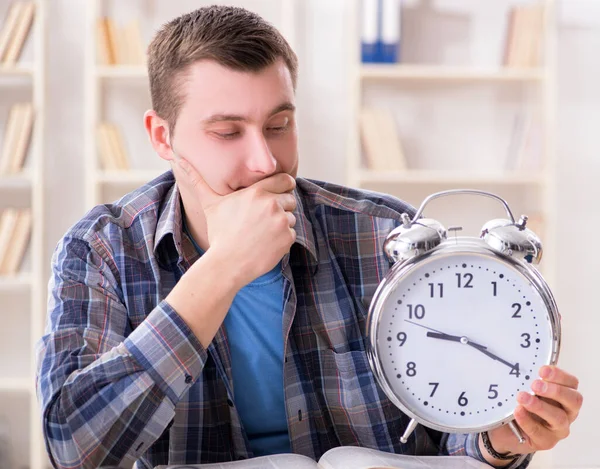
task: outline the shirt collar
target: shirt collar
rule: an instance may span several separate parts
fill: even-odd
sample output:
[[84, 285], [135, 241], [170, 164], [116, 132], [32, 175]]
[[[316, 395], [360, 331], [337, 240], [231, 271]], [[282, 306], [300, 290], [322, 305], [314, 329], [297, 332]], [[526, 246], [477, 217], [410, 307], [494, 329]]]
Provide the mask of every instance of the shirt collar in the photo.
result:
[[[173, 260], [165, 258], [170, 253], [176, 252], [178, 263], [184, 263], [190, 265], [199, 256], [188, 236], [183, 233], [182, 217], [183, 212], [179, 188], [175, 182], [169, 191], [159, 212], [155, 236], [154, 251], [154, 256], [165, 264]], [[310, 219], [310, 213], [303, 199], [301, 191], [296, 187], [294, 194], [297, 202], [297, 206], [293, 213], [296, 218], [296, 243], [305, 249], [309, 255], [306, 259], [314, 274], [318, 261], [318, 254], [313, 225]], [[283, 261], [284, 268], [289, 259], [289, 255], [285, 255]], [[169, 248], [175, 247], [175, 251]]]

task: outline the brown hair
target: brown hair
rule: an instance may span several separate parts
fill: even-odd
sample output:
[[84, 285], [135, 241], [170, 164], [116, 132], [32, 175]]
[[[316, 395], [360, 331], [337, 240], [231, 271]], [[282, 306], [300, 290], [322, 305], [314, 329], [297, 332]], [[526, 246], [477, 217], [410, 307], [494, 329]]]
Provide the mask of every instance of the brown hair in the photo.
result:
[[260, 16], [243, 8], [237, 7], [213, 5], [201, 8], [177, 18], [164, 25], [157, 33], [148, 47], [148, 72], [152, 105], [157, 114], [168, 122], [172, 134], [184, 97], [181, 91], [181, 86], [190, 65], [202, 59], [214, 60], [221, 65], [237, 71], [258, 72], [271, 65], [282, 57], [290, 72], [294, 89], [297, 83], [298, 67], [297, 56], [279, 31]]

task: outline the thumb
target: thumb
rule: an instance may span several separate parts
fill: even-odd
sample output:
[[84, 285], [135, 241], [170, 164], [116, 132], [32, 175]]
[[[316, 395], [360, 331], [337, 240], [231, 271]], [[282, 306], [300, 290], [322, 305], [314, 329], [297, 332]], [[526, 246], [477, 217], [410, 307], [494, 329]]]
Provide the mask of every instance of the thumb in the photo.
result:
[[208, 206], [219, 200], [222, 196], [214, 191], [208, 184], [194, 166], [182, 157], [178, 157], [176, 160], [176, 164], [183, 172], [182, 176], [185, 184], [189, 185], [192, 190], [198, 197], [203, 207]]

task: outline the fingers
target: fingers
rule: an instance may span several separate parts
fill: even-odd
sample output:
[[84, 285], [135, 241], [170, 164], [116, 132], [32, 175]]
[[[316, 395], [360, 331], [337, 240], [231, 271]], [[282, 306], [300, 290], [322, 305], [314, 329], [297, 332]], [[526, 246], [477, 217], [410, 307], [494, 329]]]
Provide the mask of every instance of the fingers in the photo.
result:
[[554, 383], [559, 385], [566, 386], [573, 389], [577, 389], [579, 384], [578, 379], [574, 376], [559, 368], [555, 366], [543, 366], [540, 370], [539, 374], [545, 381]]
[[279, 173], [268, 177], [262, 180], [255, 184], [255, 186], [262, 189], [272, 193], [281, 194], [295, 190], [296, 184], [295, 179], [290, 175], [286, 173]]
[[292, 212], [296, 209], [297, 203], [296, 198], [293, 194], [289, 193], [285, 193], [278, 196], [278, 202], [282, 209], [287, 212]]
[[288, 224], [290, 228], [293, 228], [295, 226], [296, 222], [296, 218], [292, 213], [288, 212], [286, 212], [286, 215], [288, 219]]
[[546, 424], [547, 428], [555, 433], [554, 437], [560, 439], [566, 438], [569, 433], [569, 428], [570, 422], [566, 411], [562, 408], [557, 406], [552, 403], [543, 400], [536, 396], [533, 396], [527, 393], [521, 392], [517, 398], [519, 403], [529, 412], [537, 416]]
[[188, 161], [181, 157], [177, 157], [176, 160], [176, 165], [181, 169], [190, 185], [198, 195], [203, 206], [209, 205], [222, 197], [222, 196], [214, 191], [206, 182], [200, 174]]
[[574, 422], [578, 416], [583, 402], [583, 396], [579, 392], [572, 388], [557, 384], [540, 380], [535, 380], [532, 384], [532, 388], [537, 395], [549, 400], [550, 405], [554, 403], [562, 408], [566, 413], [569, 423]]
[[523, 432], [526, 439], [533, 450], [545, 450], [553, 448], [556, 444], [558, 440], [553, 431], [546, 427], [539, 421], [523, 406], [517, 406], [514, 412], [514, 416], [517, 423]]

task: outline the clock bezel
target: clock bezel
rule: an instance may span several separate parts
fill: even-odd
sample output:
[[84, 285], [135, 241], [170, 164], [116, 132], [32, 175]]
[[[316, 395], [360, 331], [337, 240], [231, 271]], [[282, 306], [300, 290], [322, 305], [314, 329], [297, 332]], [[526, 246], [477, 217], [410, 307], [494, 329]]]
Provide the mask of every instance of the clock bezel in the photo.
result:
[[534, 266], [497, 252], [481, 239], [472, 237], [458, 237], [451, 240], [446, 240], [430, 251], [419, 255], [405, 261], [395, 263], [379, 285], [370, 304], [366, 327], [366, 351], [370, 366], [379, 384], [392, 403], [408, 416], [426, 427], [448, 433], [477, 433], [495, 428], [506, 424], [514, 419], [513, 413], [503, 418], [478, 427], [449, 427], [423, 417], [394, 393], [382, 367], [377, 345], [378, 339], [377, 333], [385, 301], [396, 288], [399, 281], [422, 263], [431, 258], [473, 254], [480, 255], [491, 258], [498, 262], [504, 262], [524, 276], [532, 285], [542, 300], [547, 310], [552, 334], [552, 349], [549, 360], [543, 364], [554, 365], [558, 362], [561, 342], [561, 335], [560, 316], [555, 299], [547, 283], [539, 272]]

